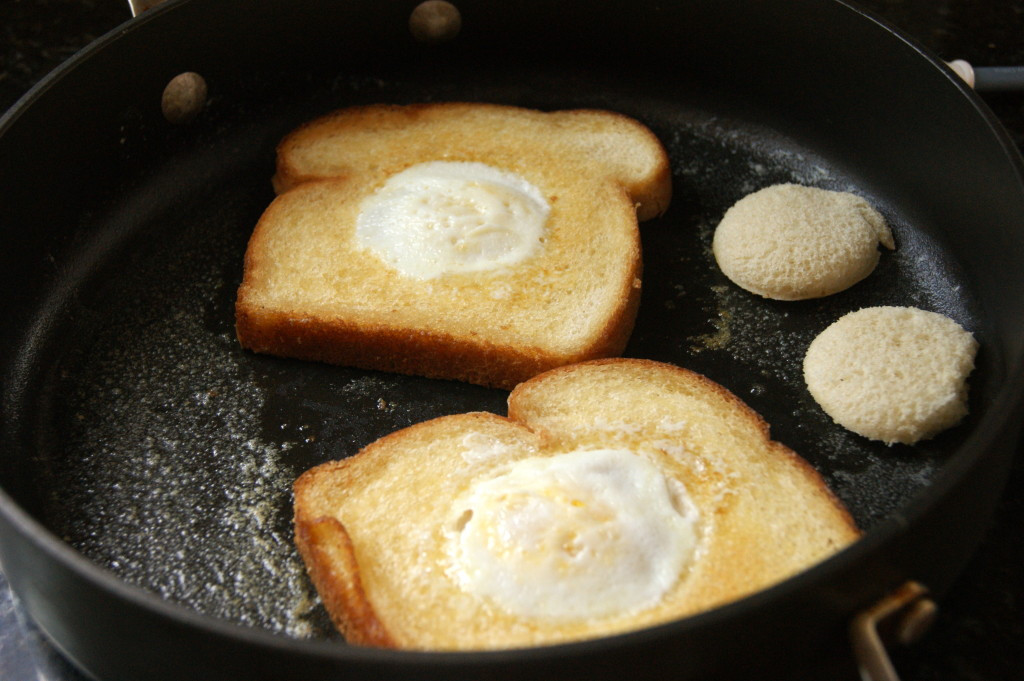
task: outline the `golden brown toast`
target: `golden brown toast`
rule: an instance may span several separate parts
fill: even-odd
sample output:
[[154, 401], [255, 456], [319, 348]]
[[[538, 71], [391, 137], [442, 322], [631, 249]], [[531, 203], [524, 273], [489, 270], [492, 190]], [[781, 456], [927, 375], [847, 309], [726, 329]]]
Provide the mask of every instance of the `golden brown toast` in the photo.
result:
[[[733, 394], [700, 374], [648, 360], [606, 359], [558, 368], [529, 380], [510, 393], [508, 418], [482, 412], [447, 416], [402, 429], [373, 443], [351, 458], [324, 464], [304, 473], [295, 484], [295, 542], [330, 615], [349, 642], [371, 646], [435, 650], [489, 649], [540, 645], [607, 635], [680, 618], [735, 600], [786, 578], [835, 553], [860, 536], [850, 516], [808, 462], [770, 438], [767, 424]], [[633, 480], [647, 481], [632, 491], [611, 492]], [[619, 589], [639, 569], [639, 582]], [[664, 586], [651, 592], [650, 579], [661, 579]], [[650, 559], [634, 565], [637, 553]], [[665, 580], [664, 566], [676, 568]], [[638, 524], [636, 515], [654, 518]]]
[[[637, 221], [665, 210], [672, 190], [665, 151], [651, 132], [636, 121], [614, 113], [582, 110], [547, 113], [487, 104], [430, 104], [401, 107], [380, 105], [343, 110], [303, 126], [281, 141], [275, 185], [284, 192], [266, 209], [250, 240], [236, 306], [236, 331], [242, 346], [263, 353], [510, 388], [540, 371], [583, 360], [620, 354], [631, 332], [639, 300], [642, 269]], [[403, 231], [368, 242], [363, 227], [383, 196], [402, 195], [398, 216], [408, 216], [408, 191], [390, 189], [395, 181], [430, 166], [476, 173], [481, 166], [513, 178], [512, 190], [484, 191], [485, 202], [520, 191], [547, 205], [541, 234], [511, 237], [531, 246], [527, 254], [515, 262], [483, 259], [489, 268], [404, 272], [401, 258], [416, 260], [423, 249], [417, 241], [392, 261], [389, 244], [405, 239]], [[468, 205], [464, 195], [446, 195], [434, 203]], [[458, 182], [475, 192], [476, 176]], [[476, 232], [506, 234], [481, 223]], [[387, 217], [385, 231], [402, 221]]]

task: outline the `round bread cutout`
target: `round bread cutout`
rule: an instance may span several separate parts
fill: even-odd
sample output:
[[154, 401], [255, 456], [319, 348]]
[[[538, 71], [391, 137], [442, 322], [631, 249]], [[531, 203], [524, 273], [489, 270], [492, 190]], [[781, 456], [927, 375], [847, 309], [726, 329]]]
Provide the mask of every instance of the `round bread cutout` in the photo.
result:
[[844, 290], [868, 276], [879, 262], [879, 242], [890, 250], [895, 247], [892, 235], [882, 215], [864, 199], [854, 194], [792, 184], [781, 184], [764, 188], [741, 199], [727, 211], [715, 231], [712, 247], [717, 263], [725, 275], [741, 288], [770, 299], [795, 300], [823, 297]]
[[911, 444], [931, 437], [959, 422], [967, 412], [967, 378], [973, 369], [978, 344], [972, 335], [952, 320], [940, 314], [909, 307], [880, 306], [862, 309], [845, 315], [824, 330], [810, 345], [805, 356], [803, 368], [805, 381], [811, 394], [826, 413], [838, 424], [865, 437], [891, 444], [896, 443]]

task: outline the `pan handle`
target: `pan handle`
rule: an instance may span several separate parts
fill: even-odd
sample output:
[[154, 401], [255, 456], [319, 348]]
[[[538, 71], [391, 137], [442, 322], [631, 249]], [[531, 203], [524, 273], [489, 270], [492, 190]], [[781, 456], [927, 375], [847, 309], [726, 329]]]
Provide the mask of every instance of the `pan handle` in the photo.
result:
[[1024, 92], [1024, 66], [999, 66], [975, 67], [965, 60], [957, 59], [946, 64], [971, 87], [979, 92]]
[[883, 639], [907, 646], [919, 639], [933, 622], [937, 611], [937, 604], [927, 596], [928, 590], [918, 582], [909, 581], [857, 615], [852, 622], [850, 628], [851, 643], [863, 681], [899, 681], [898, 675], [889, 657]]

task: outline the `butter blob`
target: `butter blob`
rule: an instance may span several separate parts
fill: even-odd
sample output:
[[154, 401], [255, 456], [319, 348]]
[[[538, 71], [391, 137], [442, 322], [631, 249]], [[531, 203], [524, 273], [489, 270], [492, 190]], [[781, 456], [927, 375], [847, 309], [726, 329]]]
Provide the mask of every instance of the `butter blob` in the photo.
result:
[[479, 483], [455, 503], [446, 546], [452, 564], [449, 574], [466, 591], [491, 600], [503, 609], [518, 616], [560, 619], [578, 619], [636, 613], [653, 606], [676, 584], [692, 559], [697, 543], [697, 511], [680, 482], [668, 480], [654, 464], [627, 449], [576, 450], [555, 456], [523, 458], [498, 475]]
[[375, 254], [403, 275], [418, 279], [430, 279], [446, 274], [487, 271], [516, 264], [530, 257], [540, 246], [551, 207], [536, 187], [518, 175], [482, 163], [434, 161], [418, 164], [392, 176], [374, 193], [365, 199], [360, 207], [355, 231], [357, 243]]

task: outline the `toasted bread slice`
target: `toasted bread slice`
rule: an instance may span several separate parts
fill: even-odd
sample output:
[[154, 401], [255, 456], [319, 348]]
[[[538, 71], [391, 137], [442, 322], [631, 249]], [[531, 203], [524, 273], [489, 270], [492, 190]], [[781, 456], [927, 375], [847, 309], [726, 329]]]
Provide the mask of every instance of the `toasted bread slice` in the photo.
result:
[[[587, 111], [544, 113], [491, 105], [441, 104], [404, 107], [376, 106], [346, 110], [304, 126], [281, 142], [276, 185], [287, 189], [265, 210], [250, 240], [236, 306], [236, 332], [243, 347], [275, 355], [470, 382], [507, 389], [540, 372], [561, 365], [620, 354], [632, 330], [640, 295], [641, 263], [637, 211], [650, 216], [664, 210], [671, 191], [667, 160], [658, 140], [641, 124], [616, 114]], [[489, 262], [488, 268], [419, 272], [419, 242], [389, 261], [391, 244], [406, 239], [406, 233], [393, 230], [413, 208], [401, 203], [400, 218], [378, 219], [387, 234], [368, 245], [362, 226], [384, 195], [409, 195], [391, 187], [396, 178], [442, 166], [442, 172], [501, 174], [513, 189], [545, 203], [542, 233], [519, 239], [533, 249], [516, 261]], [[447, 195], [434, 204], [471, 204], [464, 196]], [[457, 180], [472, 191], [475, 176]], [[493, 191], [483, 197], [485, 203], [497, 196]], [[492, 229], [484, 220], [478, 233]], [[409, 259], [415, 271], [402, 270]]]
[[[490, 649], [538, 645], [596, 637], [657, 624], [721, 605], [787, 578], [841, 549], [860, 536], [850, 516], [809, 464], [769, 436], [767, 423], [729, 391], [699, 374], [648, 360], [606, 359], [555, 369], [518, 386], [509, 397], [509, 418], [481, 412], [447, 416], [402, 429], [373, 443], [351, 458], [321, 465], [303, 474], [295, 484], [296, 543], [330, 616], [349, 642], [370, 646], [435, 650]], [[506, 536], [517, 536], [511, 547], [503, 544]]]

